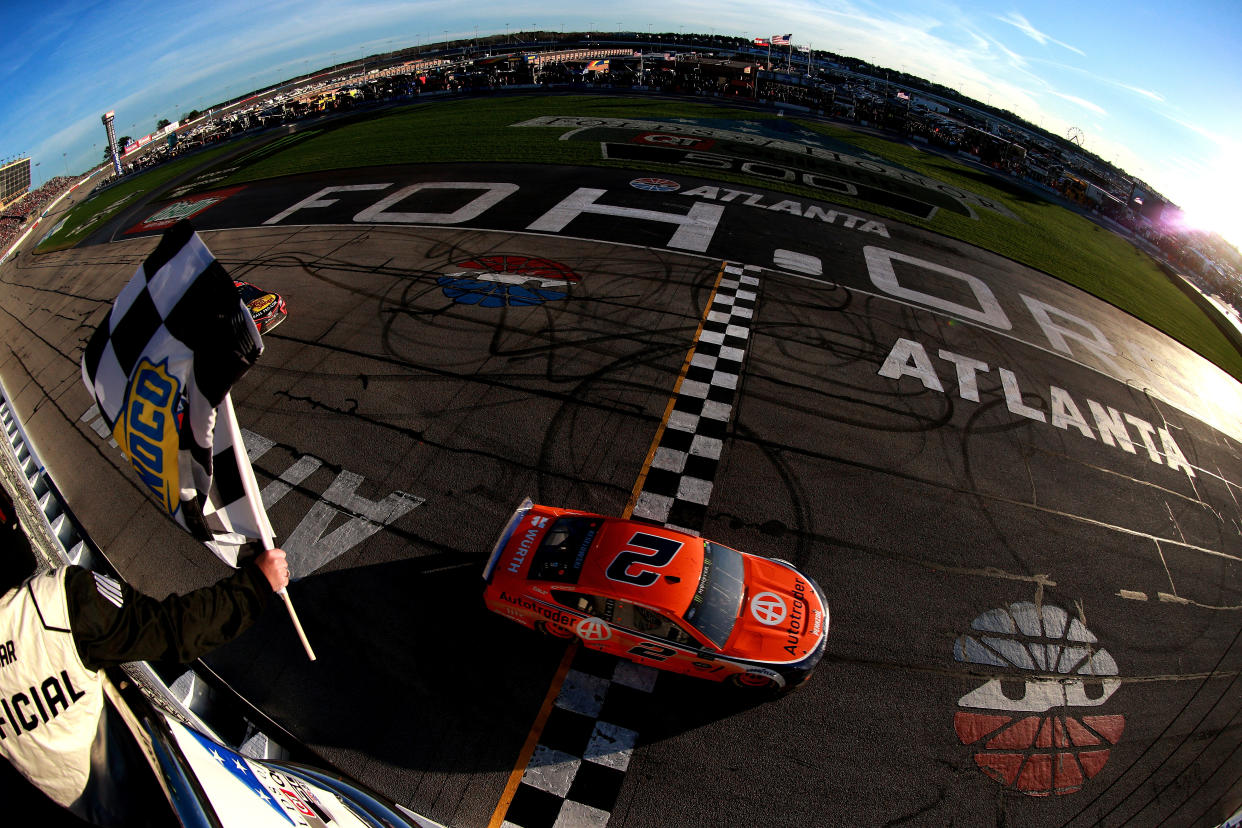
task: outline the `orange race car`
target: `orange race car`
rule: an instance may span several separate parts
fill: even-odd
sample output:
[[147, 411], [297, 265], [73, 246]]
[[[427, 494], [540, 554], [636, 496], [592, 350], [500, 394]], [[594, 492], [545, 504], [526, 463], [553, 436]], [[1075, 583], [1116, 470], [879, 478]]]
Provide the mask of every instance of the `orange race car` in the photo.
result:
[[486, 606], [496, 612], [552, 636], [580, 639], [585, 646], [654, 667], [757, 689], [792, 689], [806, 680], [825, 652], [829, 618], [825, 598], [816, 583], [787, 562], [750, 555], [703, 538], [651, 524], [534, 504], [528, 499], [513, 513], [484, 570]]

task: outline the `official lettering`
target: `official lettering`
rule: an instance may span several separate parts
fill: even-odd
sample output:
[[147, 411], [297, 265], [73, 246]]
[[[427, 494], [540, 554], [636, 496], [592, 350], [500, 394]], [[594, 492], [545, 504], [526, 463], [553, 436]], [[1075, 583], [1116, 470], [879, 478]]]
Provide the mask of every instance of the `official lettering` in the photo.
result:
[[[20, 736], [26, 732], [30, 732], [47, 723], [85, 696], [85, 692], [74, 687], [66, 671], [61, 671], [59, 677], [51, 676], [42, 681], [38, 687], [32, 686], [13, 694], [0, 696], [0, 740], [7, 739], [9, 735]], [[12, 642], [8, 642], [4, 649], [8, 649]]]

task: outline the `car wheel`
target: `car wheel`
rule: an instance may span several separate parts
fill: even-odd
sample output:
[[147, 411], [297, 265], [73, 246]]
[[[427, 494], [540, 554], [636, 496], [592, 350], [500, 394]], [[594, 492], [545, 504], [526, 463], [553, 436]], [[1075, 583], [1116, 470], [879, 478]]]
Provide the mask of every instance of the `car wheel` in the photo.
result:
[[551, 637], [561, 639], [571, 639], [576, 637], [573, 631], [555, 623], [544, 621], [539, 621], [536, 626], [539, 632]]
[[752, 673], [738, 673], [729, 677], [727, 681], [731, 686], [737, 688], [760, 695], [774, 693], [779, 689], [777, 682], [768, 676]]

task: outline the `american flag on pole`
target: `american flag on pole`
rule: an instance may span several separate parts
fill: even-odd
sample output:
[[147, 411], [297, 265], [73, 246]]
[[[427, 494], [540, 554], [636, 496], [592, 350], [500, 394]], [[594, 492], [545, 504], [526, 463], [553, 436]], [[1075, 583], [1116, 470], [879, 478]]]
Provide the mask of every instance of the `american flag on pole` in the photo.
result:
[[753, 45], [758, 46], [769, 46], [770, 44], [767, 38], [753, 38]]
[[790, 45], [791, 43], [792, 34], [787, 34], [783, 35], [776, 35], [771, 37], [770, 41], [772, 45]]
[[229, 398], [230, 387], [252, 366], [263, 350], [262, 339], [232, 280], [185, 220], [171, 227], [123, 289], [85, 349], [81, 363], [83, 379], [123, 453], [169, 515], [230, 565], [236, 565], [239, 549], [250, 540], [271, 541], [272, 535]]

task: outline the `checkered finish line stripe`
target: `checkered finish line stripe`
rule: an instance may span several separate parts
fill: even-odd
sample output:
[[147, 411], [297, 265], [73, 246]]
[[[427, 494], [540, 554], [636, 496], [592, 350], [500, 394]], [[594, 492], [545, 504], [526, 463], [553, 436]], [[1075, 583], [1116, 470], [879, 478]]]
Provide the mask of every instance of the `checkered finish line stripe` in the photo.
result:
[[[639, 735], [640, 721], [658, 677], [658, 670], [582, 648], [574, 658], [504, 817], [504, 828], [602, 828], [608, 823]], [[733, 403], [746, 352], [757, 299], [760, 268], [726, 263], [690, 356], [632, 514], [637, 517], [696, 534], [701, 530], [733, 408]]]
[[648, 474], [632, 515], [696, 534], [703, 526], [732, 411], [736, 391], [749, 342], [759, 283], [759, 267], [726, 264], [711, 306], [706, 315], [687, 370], [675, 394], [673, 408], [654, 455]]
[[510, 828], [582, 828], [606, 825], [617, 799], [637, 739], [641, 713], [648, 705], [658, 671], [583, 648], [578, 652], [555, 701], [541, 735], [505, 815], [503, 826]]

